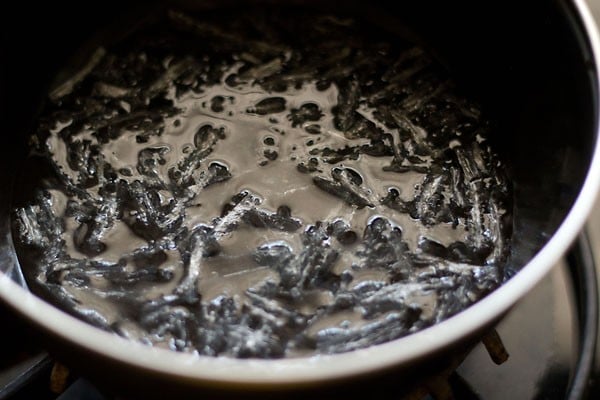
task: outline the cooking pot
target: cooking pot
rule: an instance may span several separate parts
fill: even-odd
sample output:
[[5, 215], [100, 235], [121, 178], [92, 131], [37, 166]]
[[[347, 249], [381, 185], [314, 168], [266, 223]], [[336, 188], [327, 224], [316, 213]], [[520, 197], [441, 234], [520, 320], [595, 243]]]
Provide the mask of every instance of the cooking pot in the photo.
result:
[[[358, 385], [372, 384], [377, 376], [393, 376], [397, 383], [413, 382], [418, 374], [432, 373], [456, 354], [465, 350], [505, 314], [523, 296], [551, 269], [580, 231], [594, 203], [600, 184], [600, 146], [598, 142], [598, 68], [600, 42], [592, 18], [583, 0], [474, 2], [458, 1], [383, 2], [345, 1], [341, 11], [339, 3], [308, 1], [306, 6], [323, 8], [334, 13], [360, 14], [387, 29], [423, 44], [445, 66], [469, 95], [479, 101], [498, 126], [491, 140], [509, 166], [514, 195], [512, 242], [504, 284], [479, 302], [443, 322], [419, 332], [391, 342], [343, 354], [276, 360], [247, 360], [201, 357], [144, 346], [100, 330], [80, 321], [36, 297], [25, 288], [12, 241], [10, 225], [12, 188], [26, 154], [26, 136], [35, 126], [35, 117], [56, 73], [67, 61], [88, 51], [82, 46], [105, 26], [123, 20], [139, 19], [151, 5], [145, 2], [47, 2], [34, 8], [28, 3], [13, 3], [13, 9], [2, 14], [2, 27], [0, 107], [2, 115], [0, 157], [0, 280], [0, 299], [43, 334], [39, 336], [55, 356], [105, 387], [124, 392], [156, 396], [200, 392], [220, 395], [252, 394], [261, 396], [315, 390], [349, 391]], [[278, 6], [284, 2], [255, 1], [251, 3], [228, 1], [217, 6]], [[196, 1], [186, 5], [195, 8], [216, 7], [218, 2]]]

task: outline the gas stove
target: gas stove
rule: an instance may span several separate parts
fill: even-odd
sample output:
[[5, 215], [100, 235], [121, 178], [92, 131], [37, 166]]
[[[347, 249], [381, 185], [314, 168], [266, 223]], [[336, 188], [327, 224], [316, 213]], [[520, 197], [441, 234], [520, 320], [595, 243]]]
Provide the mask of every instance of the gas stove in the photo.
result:
[[[459, 367], [442, 373], [443, 382], [430, 385], [441, 377], [425, 380], [426, 384], [414, 388], [410, 398], [418, 399], [422, 398], [445, 399], [449, 390], [458, 399], [578, 399], [600, 393], [600, 352], [595, 351], [600, 338], [598, 331], [598, 291], [596, 283], [600, 268], [594, 268], [593, 253], [600, 260], [600, 222], [600, 206], [600, 202], [586, 230], [568, 253], [545, 279], [517, 305], [496, 328], [500, 342], [493, 332], [469, 353]], [[102, 392], [91, 383], [54, 360], [36, 344], [35, 335], [4, 310], [0, 310], [0, 319], [3, 326], [11, 326], [6, 343], [11, 343], [0, 358], [0, 399], [86, 399], [109, 400], [120, 398]], [[504, 349], [509, 353], [508, 360], [504, 360]]]

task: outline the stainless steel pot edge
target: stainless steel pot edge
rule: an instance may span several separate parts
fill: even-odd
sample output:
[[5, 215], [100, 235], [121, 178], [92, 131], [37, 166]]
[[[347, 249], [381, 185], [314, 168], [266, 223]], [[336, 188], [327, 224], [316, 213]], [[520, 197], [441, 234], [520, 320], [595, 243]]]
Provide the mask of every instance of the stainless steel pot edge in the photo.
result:
[[[582, 228], [595, 203], [600, 186], [600, 139], [596, 120], [596, 142], [591, 165], [581, 191], [573, 207], [555, 234], [547, 244], [518, 274], [518, 279], [512, 279], [487, 297], [463, 312], [439, 324], [420, 332], [392, 342], [344, 354], [296, 359], [272, 360], [243, 360], [220, 358], [201, 357], [148, 347], [97, 329], [68, 315], [43, 301], [19, 286], [4, 274], [0, 274], [0, 296], [6, 303], [43, 328], [67, 341], [126, 364], [168, 375], [176, 375], [182, 378], [217, 383], [283, 384], [315, 382], [345, 377], [377, 370], [412, 361], [447, 346], [489, 323], [505, 312], [539, 282], [549, 271], [570, 245]], [[584, 0], [572, 0], [590, 41], [595, 66], [600, 66], [600, 41], [597, 28], [590, 11]], [[596, 87], [596, 92], [600, 94], [600, 87]]]

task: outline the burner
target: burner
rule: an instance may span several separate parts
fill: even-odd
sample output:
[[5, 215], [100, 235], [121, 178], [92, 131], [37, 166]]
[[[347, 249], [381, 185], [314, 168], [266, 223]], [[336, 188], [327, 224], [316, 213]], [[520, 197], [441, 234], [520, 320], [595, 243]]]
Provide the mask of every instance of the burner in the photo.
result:
[[[44, 392], [48, 392], [48, 386], [42, 377], [51, 367], [53, 362], [37, 343], [34, 335], [30, 329], [6, 310], [3, 305], [0, 305], [0, 324], [3, 328], [3, 345], [0, 350], [0, 399], [11, 398], [28, 398], [49, 399], [54, 397], [40, 396]], [[26, 397], [30, 394], [36, 396]]]

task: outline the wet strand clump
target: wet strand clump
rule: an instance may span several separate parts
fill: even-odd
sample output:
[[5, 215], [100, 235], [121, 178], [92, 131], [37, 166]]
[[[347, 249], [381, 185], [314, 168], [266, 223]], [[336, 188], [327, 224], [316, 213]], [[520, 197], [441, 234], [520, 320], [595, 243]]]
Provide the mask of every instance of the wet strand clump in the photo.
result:
[[425, 51], [363, 21], [299, 11], [232, 14], [207, 11], [201, 18], [171, 9], [155, 24], [146, 25], [116, 44], [101, 46], [78, 72], [52, 90], [32, 142], [31, 165], [49, 165], [47, 175], [37, 183], [36, 196], [15, 210], [15, 230], [32, 289], [84, 320], [133, 340], [202, 355], [267, 358], [348, 351], [396, 339], [440, 322], [482, 298], [500, 284], [507, 251], [510, 192], [503, 166], [489, 145], [490, 125], [477, 105], [461, 96], [445, 70]]

